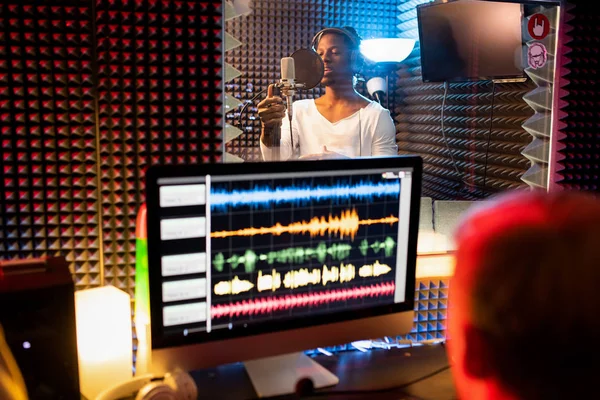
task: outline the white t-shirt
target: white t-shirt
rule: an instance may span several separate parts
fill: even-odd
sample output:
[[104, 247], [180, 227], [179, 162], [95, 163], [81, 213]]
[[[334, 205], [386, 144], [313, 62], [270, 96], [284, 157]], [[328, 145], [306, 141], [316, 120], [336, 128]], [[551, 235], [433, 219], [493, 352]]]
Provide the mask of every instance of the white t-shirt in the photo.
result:
[[[330, 150], [352, 158], [366, 156], [397, 155], [398, 151], [395, 138], [396, 132], [394, 124], [389, 111], [375, 101], [351, 115], [332, 124], [318, 111], [314, 99], [298, 100], [293, 103], [293, 113], [292, 126], [294, 146], [294, 152], [292, 156], [288, 115], [282, 120], [280, 156], [280, 160], [294, 159], [303, 155], [323, 153], [323, 146]], [[261, 140], [260, 144], [263, 160], [268, 161], [273, 160], [272, 149], [265, 146]]]

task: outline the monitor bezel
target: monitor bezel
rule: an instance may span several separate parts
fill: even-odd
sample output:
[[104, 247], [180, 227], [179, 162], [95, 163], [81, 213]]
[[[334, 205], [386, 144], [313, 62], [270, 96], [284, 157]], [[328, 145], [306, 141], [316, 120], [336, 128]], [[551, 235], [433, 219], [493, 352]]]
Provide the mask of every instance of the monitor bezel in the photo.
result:
[[406, 168], [412, 168], [411, 200], [407, 255], [407, 270], [404, 302], [355, 310], [318, 315], [310, 318], [302, 318], [257, 324], [245, 329], [222, 330], [216, 331], [207, 339], [201, 341], [194, 335], [175, 337], [163, 337], [162, 326], [151, 324], [151, 349], [166, 349], [180, 346], [201, 345], [241, 338], [307, 328], [331, 324], [355, 321], [367, 318], [412, 311], [414, 307], [414, 301], [416, 257], [422, 175], [422, 159], [418, 156], [392, 156], [390, 157], [366, 157], [359, 159], [327, 160], [313, 161], [263, 162], [235, 164], [160, 165], [148, 167], [146, 175], [146, 195], [150, 305], [151, 321], [162, 321], [160, 265], [160, 252], [154, 257], [154, 252], [160, 248], [160, 220], [154, 210], [158, 210], [159, 189], [158, 178], [184, 177], [208, 175], [225, 175], [272, 174], [275, 170], [279, 173], [324, 171], [322, 170], [345, 171], [376, 169], [387, 169], [391, 171]]
[[[486, 2], [519, 4], [521, 7], [521, 22], [524, 17], [524, 6], [534, 6], [536, 5], [549, 7], [556, 6], [560, 7], [560, 2], [546, 1], [525, 1], [503, 0], [445, 0], [441, 1], [434, 1], [416, 5], [418, 34], [419, 38], [419, 54], [421, 53], [421, 44], [423, 36], [423, 31], [421, 21], [421, 14], [422, 10], [427, 8], [444, 6], [450, 3], [461, 2], [486, 1]], [[455, 77], [451, 79], [445, 80], [426, 78], [423, 74], [422, 67], [421, 56], [419, 55], [421, 70], [421, 78], [423, 83], [441, 83], [446, 82], [451, 83], [470, 82], [500, 80], [510, 80], [514, 79], [519, 80], [529, 78], [525, 71], [526, 67], [523, 63], [520, 74], [484, 76], [485, 75]], [[523, 43], [522, 26], [521, 28], [521, 38]]]

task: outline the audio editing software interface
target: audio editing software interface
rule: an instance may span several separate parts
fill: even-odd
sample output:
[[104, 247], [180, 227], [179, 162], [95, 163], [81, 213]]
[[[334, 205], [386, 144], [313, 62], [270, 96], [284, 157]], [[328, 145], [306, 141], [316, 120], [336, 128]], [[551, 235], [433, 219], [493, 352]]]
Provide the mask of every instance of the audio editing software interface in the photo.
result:
[[206, 335], [212, 331], [242, 329], [252, 325], [404, 302], [410, 205], [411, 169], [392, 170], [364, 170], [225, 176], [209, 176], [159, 178], [161, 280], [162, 290], [162, 323], [164, 335]]

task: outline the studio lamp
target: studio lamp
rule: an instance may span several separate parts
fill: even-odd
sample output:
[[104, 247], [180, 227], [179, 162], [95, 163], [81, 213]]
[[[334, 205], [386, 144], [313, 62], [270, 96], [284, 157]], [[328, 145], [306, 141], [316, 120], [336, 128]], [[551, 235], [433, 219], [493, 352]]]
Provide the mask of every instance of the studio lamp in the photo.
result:
[[362, 40], [360, 47], [361, 54], [366, 58], [376, 63], [398, 63], [403, 61], [410, 55], [414, 48], [415, 40], [407, 38], [376, 38]]
[[376, 69], [381, 70], [381, 75], [385, 75], [385, 78], [378, 76], [372, 78], [367, 81], [367, 89], [370, 96], [375, 98], [383, 106], [382, 100], [384, 93], [386, 96], [386, 102], [385, 107], [389, 109], [389, 96], [387, 96], [388, 84], [388, 76], [393, 69], [397, 68], [398, 64], [403, 61], [410, 55], [414, 48], [415, 40], [407, 38], [377, 38], [362, 40], [360, 47], [361, 54], [368, 60], [376, 64]]

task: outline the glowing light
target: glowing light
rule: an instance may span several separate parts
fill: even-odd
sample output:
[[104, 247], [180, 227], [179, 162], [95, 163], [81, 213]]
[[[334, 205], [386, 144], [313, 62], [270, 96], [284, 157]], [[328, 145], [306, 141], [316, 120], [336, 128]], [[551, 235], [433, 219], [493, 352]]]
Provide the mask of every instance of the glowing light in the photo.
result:
[[99, 393], [117, 383], [131, 378], [133, 349], [132, 342], [131, 311], [131, 299], [129, 294], [115, 287], [109, 285], [75, 292], [77, 344], [79, 363], [79, 377], [82, 394], [87, 398], [95, 398]]
[[362, 40], [360, 50], [363, 56], [372, 61], [377, 62], [400, 62], [404, 60], [409, 56], [413, 49], [416, 41], [414, 39], [402, 38], [379, 38], [375, 39], [368, 39]]

